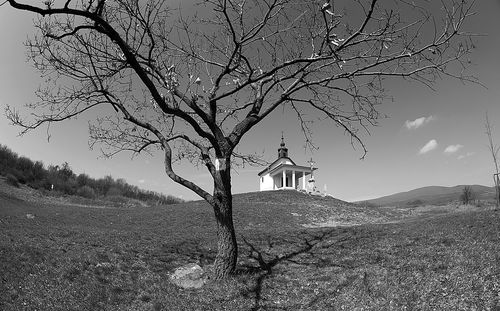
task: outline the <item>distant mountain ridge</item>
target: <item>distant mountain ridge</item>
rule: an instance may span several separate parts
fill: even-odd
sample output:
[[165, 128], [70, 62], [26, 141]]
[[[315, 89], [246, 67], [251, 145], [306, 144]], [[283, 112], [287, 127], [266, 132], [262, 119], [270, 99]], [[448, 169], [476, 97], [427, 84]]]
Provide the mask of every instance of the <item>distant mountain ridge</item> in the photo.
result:
[[419, 204], [430, 204], [437, 205], [459, 200], [465, 186], [470, 186], [475, 196], [475, 199], [482, 200], [492, 200], [494, 197], [495, 191], [494, 187], [489, 187], [481, 185], [458, 185], [450, 187], [440, 186], [430, 186], [419, 188], [405, 192], [402, 192], [374, 199], [362, 201], [364, 202], [381, 206], [387, 205], [394, 206], [401, 206]]

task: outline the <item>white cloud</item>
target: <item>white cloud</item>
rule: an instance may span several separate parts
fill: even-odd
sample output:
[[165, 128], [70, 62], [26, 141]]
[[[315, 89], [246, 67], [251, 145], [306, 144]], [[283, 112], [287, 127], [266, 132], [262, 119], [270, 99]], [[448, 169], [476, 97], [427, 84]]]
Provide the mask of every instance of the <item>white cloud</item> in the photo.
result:
[[436, 140], [434, 139], [432, 139], [419, 150], [419, 155], [421, 155], [429, 152], [437, 148], [438, 144]]
[[418, 118], [412, 121], [408, 120], [405, 121], [405, 127], [410, 130], [414, 130], [428, 123], [433, 120], [435, 120], [435, 117], [431, 115], [432, 116]]
[[458, 160], [462, 160], [463, 159], [471, 156], [475, 154], [475, 152], [468, 152], [468, 153], [458, 156]]
[[460, 144], [455, 144], [457, 145], [449, 145], [444, 151], [445, 154], [452, 154], [456, 152], [460, 149], [464, 147], [464, 146]]
[[137, 181], [141, 184], [144, 184], [145, 182], [145, 180], [143, 179], [141, 179]]

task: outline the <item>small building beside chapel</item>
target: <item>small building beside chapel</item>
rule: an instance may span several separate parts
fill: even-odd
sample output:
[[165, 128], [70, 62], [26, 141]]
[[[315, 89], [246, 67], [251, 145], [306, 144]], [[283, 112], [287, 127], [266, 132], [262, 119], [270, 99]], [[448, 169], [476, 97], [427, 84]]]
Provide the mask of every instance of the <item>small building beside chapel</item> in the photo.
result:
[[312, 192], [316, 191], [313, 173], [317, 168], [312, 167], [314, 164], [311, 159], [310, 166], [304, 166], [298, 165], [288, 156], [288, 150], [285, 146], [284, 139], [282, 135], [280, 147], [278, 150], [278, 159], [276, 160], [258, 174], [260, 181], [260, 191], [292, 189], [309, 192]]

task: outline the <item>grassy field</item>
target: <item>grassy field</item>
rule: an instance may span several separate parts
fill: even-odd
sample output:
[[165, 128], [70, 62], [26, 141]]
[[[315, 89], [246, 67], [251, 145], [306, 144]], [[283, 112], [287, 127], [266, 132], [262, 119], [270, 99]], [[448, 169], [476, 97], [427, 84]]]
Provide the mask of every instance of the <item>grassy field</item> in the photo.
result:
[[[183, 290], [169, 283], [168, 276], [177, 266], [196, 261], [209, 270], [215, 254], [215, 229], [211, 211], [205, 203], [197, 202], [150, 208], [105, 208], [30, 202], [21, 200], [8, 191], [0, 191], [0, 310], [500, 310], [500, 212], [485, 208], [474, 210], [424, 207], [412, 209], [363, 208], [330, 198], [313, 198], [293, 192], [257, 193], [235, 196], [235, 219], [240, 248], [238, 274], [229, 280], [221, 283], [210, 282], [199, 290]], [[336, 224], [341, 226], [318, 229], [321, 224]]]

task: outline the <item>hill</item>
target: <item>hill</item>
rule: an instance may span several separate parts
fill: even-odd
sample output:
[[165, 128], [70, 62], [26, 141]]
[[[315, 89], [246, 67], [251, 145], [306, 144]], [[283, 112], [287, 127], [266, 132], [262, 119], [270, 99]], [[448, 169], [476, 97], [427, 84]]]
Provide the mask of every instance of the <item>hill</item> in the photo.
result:
[[[419, 188], [410, 191], [398, 193], [370, 200], [364, 201], [368, 203], [380, 206], [412, 206], [425, 204], [434, 205], [440, 205], [459, 200], [461, 194], [465, 185], [458, 185], [453, 187], [435, 186], [431, 186]], [[495, 190], [494, 188], [480, 185], [471, 185], [472, 190], [475, 194], [475, 198], [479, 200], [491, 200], [494, 198]]]
[[[500, 252], [500, 212], [486, 209], [473, 211], [453, 208], [454, 212], [433, 217], [414, 217], [407, 221], [384, 224], [362, 224], [358, 226], [338, 226], [341, 221], [350, 222], [396, 220], [419, 208], [361, 207], [329, 197], [318, 197], [292, 191], [246, 193], [234, 196], [234, 211], [239, 249], [238, 274], [223, 284], [210, 281], [199, 290], [186, 290], [178, 288], [169, 281], [169, 274], [176, 268], [187, 263], [197, 262], [210, 274], [216, 247], [216, 229], [211, 208], [201, 201], [149, 207], [106, 207], [93, 208], [56, 201], [24, 185], [15, 188], [0, 181], [0, 310], [233, 310], [497, 310], [499, 306], [498, 293], [500, 274], [497, 257]], [[335, 228], [304, 228], [327, 224]], [[431, 215], [443, 207], [431, 207]]]

